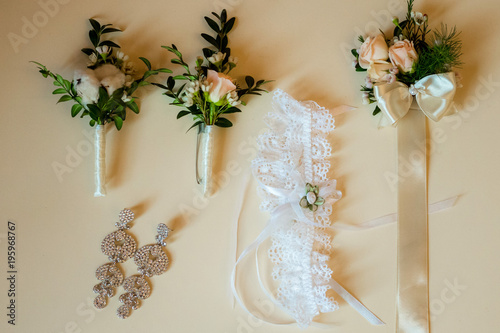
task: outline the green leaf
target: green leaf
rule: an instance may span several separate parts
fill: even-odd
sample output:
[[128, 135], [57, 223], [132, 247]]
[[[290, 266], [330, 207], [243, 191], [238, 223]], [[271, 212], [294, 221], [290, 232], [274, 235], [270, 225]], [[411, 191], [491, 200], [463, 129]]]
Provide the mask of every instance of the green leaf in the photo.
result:
[[188, 80], [188, 78], [183, 75], [177, 75], [172, 78], [175, 80]]
[[55, 90], [51, 93], [54, 94], [64, 94], [68, 92], [63, 88], [59, 88]]
[[400, 37], [399, 36], [402, 32], [401, 28], [402, 29], [406, 29], [405, 28], [408, 23], [408, 21], [406, 20], [401, 22], [400, 21], [399, 26], [394, 27], [394, 31], [393, 35], [396, 37]]
[[96, 123], [95, 120], [91, 119], [89, 122], [89, 124], [91, 127], [95, 126]]
[[39, 66], [44, 69], [46, 69], [46, 68], [43, 64], [33, 61], [29, 61]]
[[235, 107], [231, 107], [224, 112], [222, 113], [226, 114], [233, 113], [242, 112], [239, 108]]
[[132, 102], [127, 103], [127, 105], [134, 113], [138, 114], [140, 111], [138, 106], [135, 101], [130, 101]]
[[217, 13], [213, 12], [212, 11], [212, 15], [214, 15], [220, 22], [220, 17]]
[[227, 19], [227, 13], [226, 9], [223, 9], [220, 16], [220, 21], [223, 23], [225, 23]]
[[162, 89], [169, 90], [168, 87], [162, 84], [152, 82], [151, 84], [158, 87]]
[[203, 48], [202, 50], [205, 58], [207, 58], [207, 59], [213, 55], [216, 52], [208, 48]]
[[83, 107], [81, 106], [83, 105], [78, 104], [74, 104], [72, 107], [71, 112], [71, 116], [74, 117], [81, 111]]
[[351, 51], [352, 55], [356, 58], [358, 58], [358, 54], [356, 50], [357, 49], [352, 49]]
[[174, 44], [172, 44], [172, 47], [168, 46], [161, 46], [161, 47], [166, 49], [170, 52], [174, 53], [177, 57], [182, 58], [182, 54], [180, 53]]
[[122, 128], [123, 124], [123, 119], [118, 116], [113, 116], [113, 118], [115, 125], [118, 131], [119, 130]]
[[222, 50], [225, 54], [226, 53], [226, 49], [228, 44], [228, 38], [229, 37], [225, 36], [222, 39], [221, 48], [220, 46], [221, 52]]
[[167, 84], [168, 90], [173, 90], [173, 89], [175, 85], [175, 80], [171, 75], [167, 80]]
[[63, 84], [66, 89], [66, 90], [71, 91], [71, 82], [67, 80], [63, 79]]
[[245, 79], [246, 83], [248, 87], [249, 88], [253, 87], [255, 81], [254, 81], [253, 77], [249, 76], [246, 76]]
[[216, 32], [219, 33], [220, 31], [218, 24], [213, 20], [210, 18], [206, 16], [204, 17], [209, 26]]
[[105, 28], [102, 32], [102, 34], [114, 32], [121, 32], [121, 30], [116, 28]]
[[217, 48], [219, 47], [218, 43], [217, 43], [216, 39], [209, 35], [204, 33], [201, 34], [201, 35], [204, 39]]
[[97, 47], [99, 43], [99, 38], [97, 34], [94, 30], [90, 30], [89, 32], [89, 36], [90, 40], [94, 46], [95, 47]]
[[198, 121], [194, 123], [186, 132], [187, 132], [193, 128], [203, 123], [202, 121]]
[[357, 64], [355, 68], [355, 71], [358, 72], [364, 72], [368, 70], [366, 69], [365, 69], [359, 66], [359, 64]]
[[94, 50], [90, 48], [85, 48], [81, 49], [82, 52], [89, 56], [93, 53], [94, 53]]
[[162, 68], [155, 70], [162, 73], [172, 73], [172, 70], [171, 70], [167, 68]]
[[233, 126], [232, 122], [227, 119], [223, 118], [218, 118], [216, 122], [215, 123], [216, 126], [223, 127], [229, 127]]
[[233, 27], [235, 22], [235, 18], [234, 17], [230, 19], [224, 26], [224, 33], [226, 34], [230, 32]]
[[147, 67], [149, 71], [150, 69], [151, 71], [151, 64], [149, 60], [143, 57], [139, 57], [139, 59], [143, 61]]
[[190, 111], [183, 110], [181, 111], [177, 114], [177, 119], [181, 119], [180, 118], [187, 115], [191, 113]]
[[94, 19], [90, 18], [89, 21], [90, 22], [92, 26], [95, 31], [99, 31], [101, 30], [101, 26], [99, 22]]
[[107, 40], [106, 41], [102, 41], [99, 45], [100, 46], [104, 46], [104, 45], [117, 48], [119, 48], [121, 47], [117, 44], [111, 41]]
[[380, 111], [381, 113], [381, 109], [377, 106], [379, 105], [377, 105], [374, 110], [372, 114], [374, 116], [378, 114]]
[[72, 97], [68, 95], [65, 95], [63, 96], [59, 99], [57, 103], [64, 102], [71, 100], [72, 100]]

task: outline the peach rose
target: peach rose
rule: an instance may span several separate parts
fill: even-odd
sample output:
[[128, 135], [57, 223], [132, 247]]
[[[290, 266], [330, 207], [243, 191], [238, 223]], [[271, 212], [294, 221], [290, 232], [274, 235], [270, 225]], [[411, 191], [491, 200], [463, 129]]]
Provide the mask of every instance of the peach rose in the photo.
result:
[[209, 97], [212, 102], [215, 103], [219, 102], [225, 95], [231, 91], [236, 89], [236, 87], [232, 81], [231, 77], [215, 71], [213, 70], [207, 70], [207, 81], [211, 86], [209, 90]]
[[361, 68], [368, 69], [371, 63], [375, 62], [386, 61], [389, 57], [387, 44], [382, 34], [380, 34], [375, 37], [368, 37], [365, 41], [360, 47], [358, 60]]
[[394, 66], [390, 63], [385, 61], [381, 61], [379, 62], [371, 63], [368, 69], [367, 73], [371, 81], [375, 83], [377, 82], [384, 81], [388, 81], [387, 77], [390, 73], [390, 71], [393, 67]]
[[418, 59], [418, 55], [414, 48], [413, 43], [406, 39], [402, 41], [396, 41], [389, 49], [389, 57], [393, 65], [399, 68], [403, 73], [411, 72], [414, 64]]

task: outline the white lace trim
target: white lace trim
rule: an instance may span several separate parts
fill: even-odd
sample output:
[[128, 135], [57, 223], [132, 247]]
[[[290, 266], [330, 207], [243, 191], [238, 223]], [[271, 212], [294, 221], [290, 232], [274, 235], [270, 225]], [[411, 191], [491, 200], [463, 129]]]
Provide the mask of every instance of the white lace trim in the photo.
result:
[[[264, 118], [270, 130], [258, 138], [259, 150], [257, 158], [252, 162], [252, 172], [261, 185], [259, 192], [262, 198], [261, 210], [270, 211], [285, 203], [285, 199], [274, 191], [270, 191], [268, 187], [291, 192], [295, 190], [305, 191], [304, 182], [319, 186], [320, 190], [329, 186], [336, 187], [336, 181], [328, 179], [330, 164], [327, 160], [331, 155], [332, 149], [325, 136], [334, 129], [334, 120], [329, 111], [313, 102], [298, 102], [279, 89], [273, 94], [273, 111]], [[272, 233], [272, 245], [268, 252], [270, 260], [274, 263], [273, 278], [280, 282], [276, 298], [301, 327], [307, 327], [320, 312], [331, 312], [338, 308], [337, 302], [332, 298], [325, 295], [330, 286], [332, 271], [328, 266], [331, 249], [331, 237], [325, 233], [323, 229], [293, 219], [290, 223], [284, 223]], [[307, 208], [302, 209], [305, 216], [319, 225], [329, 226], [333, 203], [340, 198], [340, 192], [335, 191], [325, 197], [325, 203], [314, 213]], [[293, 181], [298, 171], [303, 182]]]

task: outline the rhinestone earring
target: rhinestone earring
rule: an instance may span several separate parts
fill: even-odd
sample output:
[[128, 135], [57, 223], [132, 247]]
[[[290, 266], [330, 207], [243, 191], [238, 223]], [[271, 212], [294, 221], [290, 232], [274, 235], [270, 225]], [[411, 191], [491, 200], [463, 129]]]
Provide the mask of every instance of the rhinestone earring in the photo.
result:
[[128, 209], [123, 209], [119, 214], [119, 221], [115, 225], [118, 229], [105, 237], [101, 244], [101, 251], [108, 256], [110, 262], [99, 267], [96, 271], [96, 278], [102, 281], [94, 286], [93, 291], [98, 294], [94, 301], [94, 306], [99, 309], [104, 308], [107, 304], [107, 299], [114, 296], [116, 287], [120, 286], [124, 282], [124, 277], [123, 273], [117, 264], [125, 261], [135, 255], [137, 248], [137, 242], [126, 231], [131, 227], [128, 225], [134, 218], [134, 213]]
[[168, 256], [164, 251], [162, 247], [166, 246], [165, 240], [171, 231], [165, 224], [159, 224], [157, 228], [157, 233], [156, 238], [157, 244], [147, 245], [140, 248], [136, 253], [134, 257], [134, 261], [138, 267], [139, 274], [125, 278], [123, 285], [126, 292], [119, 297], [119, 301], [124, 304], [117, 309], [117, 316], [124, 319], [130, 316], [132, 310], [138, 309], [140, 305], [140, 301], [149, 297], [151, 293], [151, 285], [147, 278], [164, 273], [167, 269], [169, 262]]

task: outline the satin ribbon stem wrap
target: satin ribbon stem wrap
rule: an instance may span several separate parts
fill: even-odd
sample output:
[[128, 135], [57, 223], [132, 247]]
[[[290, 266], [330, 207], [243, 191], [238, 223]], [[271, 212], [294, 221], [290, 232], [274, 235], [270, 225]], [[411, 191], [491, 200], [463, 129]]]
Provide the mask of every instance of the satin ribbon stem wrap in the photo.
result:
[[[396, 329], [397, 333], [428, 333], [430, 329], [429, 314], [428, 281], [428, 238], [427, 185], [426, 124], [426, 117], [434, 121], [438, 121], [452, 112], [453, 99], [456, 89], [455, 74], [451, 72], [426, 76], [410, 87], [400, 82], [377, 84], [374, 88], [374, 93], [383, 115], [382, 125], [391, 124], [397, 126], [398, 140], [398, 160], [405, 163], [398, 163], [398, 271]], [[412, 166], [407, 166], [408, 160]]]
[[105, 125], [96, 125], [95, 130], [94, 146], [95, 154], [95, 190], [94, 197], [102, 197], [106, 195], [106, 189], [105, 185], [106, 181], [106, 169], [105, 158], [106, 140]]
[[213, 170], [213, 165], [214, 125], [200, 124], [197, 136], [196, 161], [196, 175], [198, 184], [202, 184], [202, 190], [205, 197], [209, 197], [213, 195], [214, 191]]

